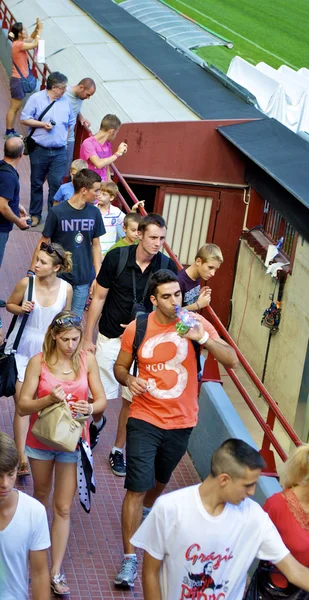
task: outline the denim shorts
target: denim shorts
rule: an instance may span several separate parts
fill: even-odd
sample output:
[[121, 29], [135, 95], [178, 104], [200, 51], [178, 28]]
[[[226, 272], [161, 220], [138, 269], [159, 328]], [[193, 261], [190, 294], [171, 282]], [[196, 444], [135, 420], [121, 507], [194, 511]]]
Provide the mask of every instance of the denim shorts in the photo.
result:
[[10, 82], [10, 88], [11, 98], [19, 100], [21, 100], [26, 97], [24, 96], [26, 95], [24, 91], [23, 90], [21, 78], [13, 77], [11, 77]]
[[26, 457], [39, 460], [55, 460], [55, 462], [66, 463], [77, 463], [79, 451], [77, 449], [73, 452], [67, 452], [52, 450], [46, 450], [38, 449], [27, 446], [26, 445], [25, 450]]

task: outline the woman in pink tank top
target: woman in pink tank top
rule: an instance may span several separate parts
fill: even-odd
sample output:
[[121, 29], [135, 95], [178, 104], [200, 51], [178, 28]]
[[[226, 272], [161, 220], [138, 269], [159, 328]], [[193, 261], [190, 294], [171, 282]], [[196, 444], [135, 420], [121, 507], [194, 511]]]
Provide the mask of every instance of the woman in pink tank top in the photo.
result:
[[[61, 566], [68, 541], [70, 526], [70, 511], [76, 489], [76, 465], [78, 457], [78, 450], [71, 452], [60, 452], [49, 448], [37, 440], [31, 431], [39, 410], [58, 402], [67, 400], [70, 394], [78, 399], [72, 404], [73, 411], [86, 415], [102, 413], [106, 406], [106, 399], [95, 356], [82, 351], [83, 338], [81, 320], [76, 314], [69, 311], [61, 311], [52, 321], [45, 336], [42, 353], [37, 354], [29, 361], [18, 404], [19, 415], [31, 415], [29, 429], [26, 442], [26, 453], [29, 459], [34, 485], [34, 496], [47, 507], [54, 473], [54, 490], [52, 502], [53, 510], [53, 519], [51, 527], [51, 587], [56, 595], [69, 595], [70, 591], [61, 572]], [[88, 386], [93, 398], [93, 403], [88, 404]]]
[[73, 265], [71, 252], [65, 251], [60, 244], [47, 244], [43, 242], [37, 254], [35, 266], [33, 286], [32, 301], [28, 301], [29, 276], [23, 277], [17, 284], [7, 302], [6, 309], [14, 315], [18, 316], [15, 326], [6, 343], [5, 350], [7, 354], [11, 352], [24, 314], [29, 314], [15, 356], [17, 371], [16, 391], [14, 395], [15, 409], [13, 424], [14, 438], [20, 457], [17, 475], [19, 477], [30, 475], [29, 465], [25, 453], [25, 445], [26, 437], [29, 426], [29, 417], [20, 417], [17, 410], [18, 401], [20, 392], [29, 360], [41, 350], [45, 334], [52, 319], [62, 310], [71, 308], [73, 290], [70, 284], [57, 276], [71, 272]]

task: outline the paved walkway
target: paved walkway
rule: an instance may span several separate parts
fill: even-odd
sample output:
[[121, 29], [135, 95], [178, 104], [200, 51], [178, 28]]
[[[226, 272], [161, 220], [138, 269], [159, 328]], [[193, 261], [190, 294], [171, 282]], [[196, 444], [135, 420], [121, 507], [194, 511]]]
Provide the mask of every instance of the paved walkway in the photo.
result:
[[[112, 475], [108, 465], [108, 454], [114, 442], [118, 415], [120, 404], [119, 400], [112, 400], [106, 411], [107, 423], [94, 454], [97, 491], [93, 497], [91, 513], [87, 515], [80, 506], [76, 497], [72, 511], [71, 533], [64, 563], [64, 568], [71, 591], [71, 600], [111, 600], [116, 599], [141, 600], [143, 597], [140, 576], [136, 581], [134, 592], [122, 592], [113, 589], [113, 579], [122, 559], [122, 546], [120, 517], [122, 500], [124, 495], [123, 480]], [[7, 299], [18, 280], [26, 274], [35, 247], [41, 234], [36, 230], [22, 231], [14, 229], [10, 235], [0, 273], [0, 298]], [[168, 487], [168, 491], [196, 483], [200, 480], [188, 456], [187, 455], [176, 470]], [[0, 398], [0, 429], [12, 436], [13, 399]], [[9, 105], [8, 78], [0, 64], [0, 82], [2, 93], [0, 108], [0, 133], [5, 132], [5, 114]], [[27, 209], [29, 205], [29, 158], [25, 157], [20, 162], [21, 201]], [[27, 493], [32, 494], [31, 476], [20, 481], [18, 488]], [[5, 309], [0, 309], [4, 324], [5, 331], [10, 321], [10, 316]]]

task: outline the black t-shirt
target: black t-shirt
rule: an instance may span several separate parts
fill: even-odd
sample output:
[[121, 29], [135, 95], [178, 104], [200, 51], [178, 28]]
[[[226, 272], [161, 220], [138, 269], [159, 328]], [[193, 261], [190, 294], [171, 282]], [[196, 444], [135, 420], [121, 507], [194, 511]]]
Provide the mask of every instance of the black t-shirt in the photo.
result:
[[105, 233], [105, 229], [101, 215], [97, 207], [87, 203], [83, 209], [75, 209], [67, 200], [54, 207], [49, 210], [42, 235], [45, 237], [50, 238], [52, 242], [61, 244], [64, 249], [72, 253], [73, 267], [71, 273], [62, 274], [61, 277], [73, 285], [83, 285], [89, 283], [91, 277], [91, 273], [93, 261], [92, 256], [92, 240], [99, 237]]
[[[12, 166], [5, 161], [4, 160], [0, 160], [0, 196], [8, 200], [8, 204], [13, 213], [19, 217], [20, 214], [19, 209], [19, 195], [20, 191], [19, 176], [17, 170]], [[10, 232], [13, 227], [13, 223], [6, 219], [0, 212], [0, 232]], [[1, 166], [1, 165], [5, 165], [5, 171]]]
[[[125, 331], [119, 324], [129, 324], [131, 313], [133, 306], [133, 292], [132, 269], [135, 269], [136, 275], [136, 294], [137, 302], [141, 302], [142, 297], [150, 274], [159, 270], [161, 265], [161, 253], [156, 254], [148, 266], [143, 273], [135, 261], [137, 246], [133, 245], [129, 247], [129, 255], [127, 263], [124, 269], [117, 279], [115, 278], [119, 261], [120, 253], [127, 248], [116, 248], [108, 252], [105, 257], [98, 275], [97, 280], [100, 286], [109, 289], [104, 305], [99, 324], [99, 332], [109, 338], [115, 338], [120, 336]], [[150, 313], [152, 306], [148, 292], [144, 302], [146, 308]], [[176, 265], [172, 259], [169, 259], [168, 268], [177, 274], [178, 272]]]

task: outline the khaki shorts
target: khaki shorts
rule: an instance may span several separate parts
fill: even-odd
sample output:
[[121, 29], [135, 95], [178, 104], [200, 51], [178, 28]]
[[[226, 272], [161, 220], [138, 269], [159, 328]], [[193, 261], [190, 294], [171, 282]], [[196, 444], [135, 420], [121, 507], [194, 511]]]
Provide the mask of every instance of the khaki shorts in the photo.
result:
[[[96, 344], [96, 357], [99, 368], [101, 381], [105, 391], [106, 397], [108, 400], [119, 397], [119, 384], [115, 378], [113, 369], [121, 347], [121, 338], [109, 338], [99, 333]], [[122, 386], [122, 397], [132, 403], [132, 395], [127, 386]]]

